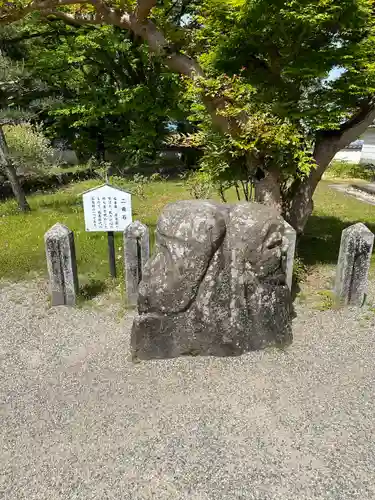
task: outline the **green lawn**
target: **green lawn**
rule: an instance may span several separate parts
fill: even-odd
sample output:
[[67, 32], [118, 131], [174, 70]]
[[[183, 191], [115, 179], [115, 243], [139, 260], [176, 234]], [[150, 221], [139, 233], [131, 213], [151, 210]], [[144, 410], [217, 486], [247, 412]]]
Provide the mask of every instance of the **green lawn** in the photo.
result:
[[[347, 227], [358, 222], [364, 223], [371, 231], [375, 233], [375, 206], [359, 201], [352, 197], [348, 196], [329, 187], [332, 182], [337, 183], [337, 180], [321, 181], [314, 198], [314, 211], [307, 224], [304, 235], [299, 243], [299, 254], [305, 264], [310, 265], [320, 264], [329, 265], [336, 265], [340, 246], [341, 232]], [[375, 264], [375, 259], [373, 255], [373, 264]], [[349, 180], [345, 180], [347, 184]]]
[[[44, 234], [55, 222], [61, 222], [73, 230], [75, 234], [80, 282], [84, 286], [91, 282], [99, 282], [108, 277], [107, 242], [105, 233], [85, 233], [81, 192], [100, 184], [96, 179], [69, 185], [55, 193], [33, 195], [28, 198], [33, 211], [28, 214], [19, 214], [14, 200], [0, 203], [0, 278], [13, 279], [20, 279], [46, 273], [46, 265], [44, 251]], [[305, 234], [299, 245], [299, 256], [309, 266], [318, 264], [331, 265], [336, 263], [342, 230], [350, 224], [360, 221], [364, 223], [375, 232], [375, 207], [358, 201], [328, 187], [329, 181], [322, 181], [315, 196], [315, 210], [307, 226]], [[146, 199], [133, 197], [133, 217], [147, 224], [153, 234], [157, 218], [163, 207], [170, 202], [191, 197], [182, 182], [167, 182], [150, 183], [145, 189]], [[116, 234], [119, 280], [122, 272], [122, 245], [121, 234]], [[133, 185], [124, 183], [122, 187], [131, 189]]]
[[[57, 222], [64, 224], [74, 231], [75, 237], [80, 283], [84, 285], [108, 277], [107, 237], [106, 233], [85, 233], [81, 192], [101, 184], [96, 180], [91, 180], [69, 185], [55, 193], [47, 194], [38, 194], [28, 197], [32, 212], [25, 214], [20, 214], [14, 201], [7, 201], [0, 204], [0, 278], [13, 279], [20, 279], [46, 273], [46, 263], [44, 251], [44, 233]], [[158, 182], [146, 186], [145, 190], [146, 198], [142, 199], [133, 196], [133, 220], [139, 220], [150, 226], [152, 238], [157, 218], [164, 205], [169, 202], [189, 197], [182, 182]], [[119, 277], [121, 280], [122, 266], [122, 240], [121, 233], [116, 233], [116, 247]], [[133, 185], [124, 183], [121, 187], [131, 189]]]

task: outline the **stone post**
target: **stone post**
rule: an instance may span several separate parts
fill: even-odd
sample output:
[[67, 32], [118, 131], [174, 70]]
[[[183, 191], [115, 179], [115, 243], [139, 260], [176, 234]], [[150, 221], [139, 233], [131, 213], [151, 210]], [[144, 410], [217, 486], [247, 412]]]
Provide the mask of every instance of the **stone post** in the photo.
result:
[[143, 271], [145, 264], [149, 258], [149, 231], [147, 227], [139, 221], [135, 221], [126, 228], [124, 234], [124, 261], [125, 269], [126, 289], [127, 301], [129, 305], [136, 305], [138, 297], [138, 287], [141, 280]]
[[295, 256], [296, 238], [296, 231], [288, 222], [284, 221], [285, 226], [284, 237], [287, 241], [287, 247], [285, 250], [285, 264], [286, 283], [289, 289], [292, 290], [293, 272], [294, 260]]
[[50, 282], [50, 287], [52, 306], [66, 305], [71, 306], [75, 305], [78, 292], [78, 279], [74, 237], [73, 232], [63, 225], [57, 222], [45, 235], [45, 245], [47, 260], [47, 264]]
[[358, 223], [345, 229], [342, 233], [340, 249], [336, 274], [335, 289], [335, 293], [338, 303], [362, 306], [366, 298], [369, 269], [374, 240], [374, 235], [363, 223]]

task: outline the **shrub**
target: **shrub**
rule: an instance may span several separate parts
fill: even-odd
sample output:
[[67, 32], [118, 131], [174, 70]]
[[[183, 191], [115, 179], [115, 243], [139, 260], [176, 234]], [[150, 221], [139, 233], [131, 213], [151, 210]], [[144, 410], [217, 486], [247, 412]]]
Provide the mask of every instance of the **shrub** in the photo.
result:
[[34, 126], [30, 123], [25, 123], [21, 124], [4, 126], [4, 131], [8, 145], [9, 155], [13, 162], [21, 172], [37, 172], [53, 163], [53, 159], [54, 151], [49, 141], [44, 135], [40, 127]]
[[134, 195], [139, 197], [140, 198], [145, 199], [146, 197], [145, 189], [146, 185], [150, 183], [150, 178], [140, 174], [135, 174], [133, 177], [134, 189], [132, 190]]
[[[72, 182], [76, 182], [99, 177], [95, 170], [86, 165], [79, 165], [74, 167], [68, 168], [55, 167], [47, 170], [42, 171], [32, 175], [20, 175], [19, 179], [26, 194], [41, 191], [50, 191]], [[13, 196], [13, 192], [10, 184], [5, 177], [0, 175], [0, 200], [14, 197]]]
[[330, 166], [326, 173], [326, 177], [341, 178], [356, 178], [368, 180], [373, 180], [375, 176], [375, 166], [368, 164], [356, 164], [344, 161], [333, 161]]
[[191, 174], [187, 177], [187, 186], [190, 194], [193, 198], [200, 199], [206, 199], [210, 197], [214, 188], [212, 180], [209, 174], [202, 171], [198, 171]]
[[293, 282], [296, 283], [301, 283], [305, 281], [307, 277], [308, 272], [308, 268], [307, 267], [299, 256], [296, 256], [294, 260], [293, 271]]
[[[146, 191], [146, 186], [150, 184], [152, 181], [151, 177], [147, 177], [141, 174], [137, 173], [133, 177], [131, 181], [131, 186], [130, 191], [132, 195], [144, 200], [147, 198]], [[110, 180], [112, 184], [120, 188], [124, 189], [129, 190], [129, 181], [123, 177], [115, 175], [113, 175]]]

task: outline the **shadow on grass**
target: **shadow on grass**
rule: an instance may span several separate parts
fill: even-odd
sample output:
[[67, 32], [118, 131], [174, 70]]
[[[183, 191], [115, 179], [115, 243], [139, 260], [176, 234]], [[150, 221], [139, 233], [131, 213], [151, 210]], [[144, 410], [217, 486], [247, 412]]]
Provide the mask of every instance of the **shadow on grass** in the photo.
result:
[[[305, 265], [326, 264], [336, 264], [338, 259], [342, 231], [349, 226], [360, 221], [345, 221], [333, 216], [320, 216], [312, 215], [309, 219], [304, 233], [300, 238], [298, 242], [298, 254]], [[375, 225], [366, 223], [366, 226], [373, 232], [375, 232]]]
[[105, 292], [108, 288], [107, 284], [105, 281], [97, 280], [91, 280], [90, 282], [85, 284], [81, 286], [79, 292], [79, 296], [81, 300], [91, 300], [101, 294]]

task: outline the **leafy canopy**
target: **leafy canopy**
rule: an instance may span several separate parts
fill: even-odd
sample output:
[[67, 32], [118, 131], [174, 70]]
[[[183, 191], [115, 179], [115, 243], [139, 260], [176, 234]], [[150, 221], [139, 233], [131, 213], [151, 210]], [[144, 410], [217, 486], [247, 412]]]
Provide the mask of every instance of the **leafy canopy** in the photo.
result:
[[54, 119], [55, 127], [68, 128], [76, 134], [75, 142], [82, 150], [100, 134], [107, 150], [125, 155], [129, 162], [152, 156], [161, 143], [167, 131], [167, 123], [178, 114], [177, 98], [178, 90], [178, 77], [166, 71], [157, 57], [151, 57], [144, 44], [137, 43], [123, 31], [111, 26], [102, 26], [89, 29], [71, 27], [69, 35], [63, 37], [54, 45], [34, 48], [30, 63], [35, 63], [34, 72], [41, 78], [48, 79], [48, 85], [52, 85], [57, 91], [64, 88], [65, 98], [49, 113]]
[[[112, 23], [130, 30], [148, 42], [152, 50], [162, 57], [168, 67], [188, 76], [186, 91], [191, 104], [192, 117], [201, 127], [200, 135], [193, 138], [205, 146], [210, 156], [233, 173], [240, 163], [246, 163], [246, 173], [253, 175], [259, 170], [282, 168], [282, 182], [307, 173], [312, 168], [311, 149], [322, 131], [340, 132], [345, 121], [367, 106], [371, 109], [375, 88], [373, 55], [374, 51], [374, 0], [259, 0], [205, 0], [201, 1], [173, 0], [104, 1], [96, 0], [75, 4], [68, 0], [44, 0], [35, 16], [54, 17], [68, 19], [70, 14], [81, 23]], [[135, 101], [142, 111], [143, 98], [147, 101], [147, 92], [136, 87], [129, 91], [115, 91], [126, 114], [126, 104]], [[17, 0], [13, 2], [2, 2], [2, 16], [16, 16], [20, 9], [31, 12], [35, 1]], [[92, 107], [83, 99], [73, 110], [84, 120], [85, 115], [100, 114], [101, 106]], [[223, 147], [219, 147], [216, 139], [218, 127], [224, 135]], [[203, 70], [197, 65], [189, 64], [186, 54], [198, 60]], [[89, 77], [84, 73], [78, 86], [84, 87]], [[339, 68], [341, 76], [332, 79], [332, 72]], [[214, 128], [208, 124], [208, 116], [214, 119]], [[116, 59], [116, 52], [107, 47], [107, 51]], [[74, 64], [82, 64], [80, 54]], [[93, 40], [86, 42], [92, 51]], [[50, 12], [44, 8], [45, 3], [51, 6]], [[164, 93], [169, 91], [161, 84], [160, 88]], [[108, 86], [113, 88], [114, 83], [109, 81]], [[137, 95], [142, 96], [138, 104]]]
[[[347, 116], [355, 110], [361, 100], [375, 94], [375, 65], [372, 58], [375, 51], [374, 0], [256, 0], [238, 1], [210, 0], [203, 3], [197, 14], [197, 20], [202, 28], [199, 33], [202, 51], [201, 60], [207, 71], [215, 75], [226, 73], [231, 76], [239, 74], [258, 91], [251, 98], [261, 103], [270, 104], [273, 113], [281, 117], [287, 117], [305, 125], [310, 130], [337, 128]], [[335, 69], [340, 78], [329, 78]]]
[[[13, 40], [23, 40], [12, 44], [12, 37], [2, 45], [10, 48], [16, 45], [24, 68], [35, 81], [40, 81], [52, 98], [49, 107], [39, 101], [36, 95], [22, 95], [22, 104], [32, 108], [37, 108], [39, 119], [44, 121], [51, 137], [65, 138], [78, 152], [87, 157], [96, 154], [99, 147], [104, 155], [104, 150], [126, 158], [126, 164], [136, 163], [146, 158], [152, 158], [168, 132], [168, 122], [183, 115], [178, 104], [178, 76], [166, 71], [159, 58], [150, 54], [146, 46], [125, 31], [112, 26], [70, 26], [58, 21], [47, 27], [30, 19], [14, 26]], [[21, 103], [20, 96], [14, 102]]]

